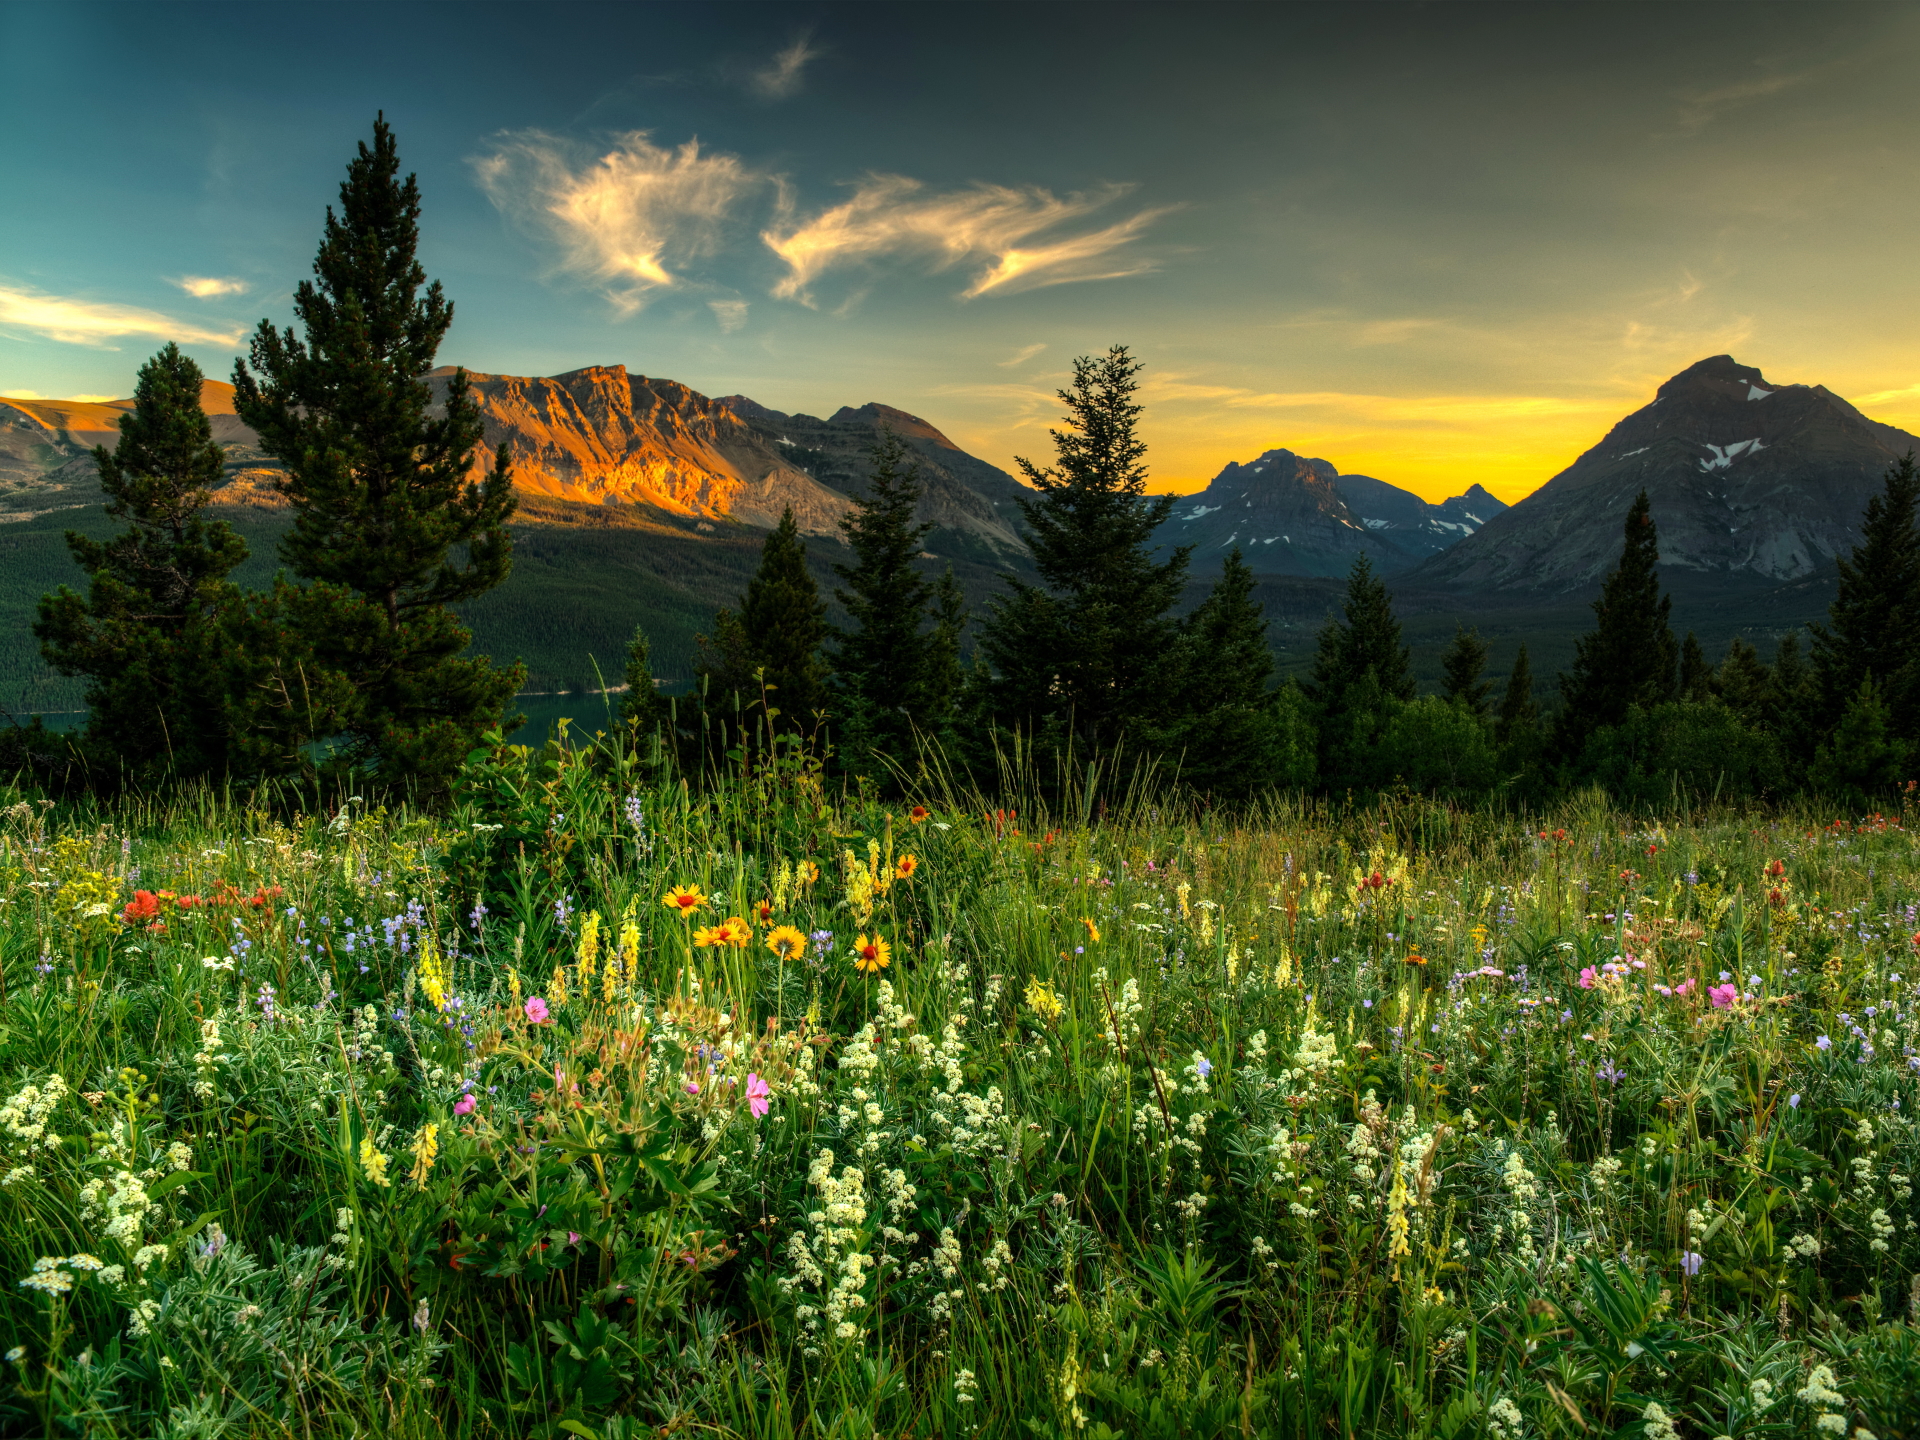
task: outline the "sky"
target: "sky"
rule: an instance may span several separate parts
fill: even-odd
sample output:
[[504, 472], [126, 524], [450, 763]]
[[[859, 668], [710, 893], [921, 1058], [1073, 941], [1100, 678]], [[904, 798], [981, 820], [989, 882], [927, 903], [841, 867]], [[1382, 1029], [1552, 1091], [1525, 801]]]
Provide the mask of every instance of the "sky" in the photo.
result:
[[441, 360], [488, 373], [551, 374], [603, 363], [814, 415], [875, 400], [927, 417], [964, 448], [1010, 470], [1017, 455], [1045, 462], [1072, 358], [1123, 343], [1140, 359], [1153, 489], [1193, 491], [1230, 462], [1283, 446], [1439, 499], [1478, 483], [1511, 502], [1545, 482], [1694, 360], [1726, 352], [1778, 382], [1822, 383], [1878, 419], [1920, 431], [1920, 363], [1918, 7], [1863, 4], [1140, 5], [32, 4], [0, 3], [0, 396], [126, 396], [143, 359], [170, 338], [222, 378], [263, 316], [285, 325], [348, 159], [383, 109], [423, 190], [422, 259], [457, 306]]

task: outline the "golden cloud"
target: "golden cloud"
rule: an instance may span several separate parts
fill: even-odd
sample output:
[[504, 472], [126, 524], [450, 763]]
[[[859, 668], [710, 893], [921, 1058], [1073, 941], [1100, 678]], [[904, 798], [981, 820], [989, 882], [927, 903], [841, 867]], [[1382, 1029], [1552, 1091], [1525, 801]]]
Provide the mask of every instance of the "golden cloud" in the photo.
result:
[[860, 184], [850, 199], [805, 221], [764, 231], [761, 239], [788, 265], [788, 274], [774, 286], [774, 296], [810, 303], [810, 286], [830, 269], [899, 254], [923, 256], [936, 272], [971, 263], [980, 267], [960, 296], [970, 299], [992, 292], [1012, 293], [1049, 285], [1138, 274], [1154, 268], [1151, 259], [1137, 255], [1107, 258], [1137, 238], [1165, 209], [1149, 209], [1099, 230], [1049, 238], [1046, 234], [1115, 202], [1130, 186], [1060, 197], [1039, 188], [981, 184], [962, 191], [930, 194], [920, 182], [901, 176], [875, 175]]
[[623, 314], [639, 308], [649, 290], [678, 283], [674, 270], [717, 249], [723, 223], [743, 195], [765, 182], [733, 155], [702, 155], [697, 139], [671, 150], [655, 146], [644, 131], [622, 135], [611, 150], [590, 159], [576, 145], [536, 130], [503, 136], [493, 153], [473, 161], [481, 188], [502, 212], [551, 236], [561, 246], [560, 268], [605, 284], [607, 296]]
[[107, 341], [126, 336], [147, 336], [187, 343], [227, 347], [237, 346], [242, 336], [240, 330], [214, 330], [139, 307], [51, 296], [0, 286], [0, 326], [28, 331], [59, 342], [115, 349]]
[[246, 281], [235, 278], [226, 278], [186, 276], [172, 282], [194, 298], [207, 299], [246, 293], [249, 287]]

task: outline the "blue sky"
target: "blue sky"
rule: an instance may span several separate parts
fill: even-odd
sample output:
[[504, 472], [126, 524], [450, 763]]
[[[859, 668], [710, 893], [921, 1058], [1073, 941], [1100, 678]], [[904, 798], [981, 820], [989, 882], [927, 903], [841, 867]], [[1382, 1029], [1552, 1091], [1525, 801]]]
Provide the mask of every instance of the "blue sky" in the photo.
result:
[[143, 357], [175, 337], [216, 377], [229, 373], [239, 337], [265, 315], [284, 324], [352, 147], [384, 108], [424, 191], [423, 258], [458, 307], [443, 359], [483, 371], [547, 374], [605, 362], [813, 414], [876, 399], [923, 415], [996, 464], [1046, 452], [1052, 397], [1072, 356], [1124, 340], [1149, 364], [1147, 434], [1158, 484], [1190, 490], [1227, 463], [1282, 444], [1438, 497], [1478, 480], [1511, 499], [1541, 483], [1685, 364], [1727, 350], [1779, 380], [1824, 383], [1881, 419], [1920, 428], [1920, 297], [1912, 267], [1920, 13], [1907, 6], [507, 5], [13, 5], [1, 6], [0, 394], [125, 395]]

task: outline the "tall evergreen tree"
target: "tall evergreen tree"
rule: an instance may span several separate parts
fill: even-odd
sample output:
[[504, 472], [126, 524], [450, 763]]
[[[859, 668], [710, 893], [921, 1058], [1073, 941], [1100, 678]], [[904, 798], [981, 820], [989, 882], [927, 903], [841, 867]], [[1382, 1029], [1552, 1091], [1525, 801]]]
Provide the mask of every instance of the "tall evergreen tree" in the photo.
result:
[[1821, 799], [1855, 813], [1896, 803], [1899, 785], [1908, 778], [1912, 748], [1892, 733], [1891, 716], [1879, 697], [1874, 680], [1869, 675], [1843, 709], [1832, 734], [1819, 747], [1808, 774], [1808, 785]]
[[922, 495], [917, 465], [902, 439], [884, 429], [870, 452], [871, 464], [866, 494], [839, 523], [855, 563], [832, 567], [843, 584], [834, 593], [850, 618], [850, 628], [832, 628], [830, 660], [841, 719], [842, 744], [858, 764], [873, 754], [904, 760], [914, 752], [916, 736], [929, 722], [932, 649], [925, 627], [934, 589], [915, 564], [930, 524], [914, 523], [914, 510]]
[[1489, 648], [1476, 631], [1457, 624], [1455, 637], [1442, 659], [1443, 682], [1441, 691], [1444, 698], [1477, 717], [1486, 715], [1493, 684], [1483, 677]]
[[1905, 739], [1920, 738], [1920, 516], [1920, 475], [1911, 451], [1887, 471], [1882, 492], [1870, 499], [1863, 518], [1861, 542], [1847, 559], [1837, 558], [1838, 586], [1826, 626], [1812, 625], [1812, 666], [1825, 712], [1836, 720], [1857, 697], [1862, 682], [1871, 676], [1893, 734]]
[[61, 673], [88, 677], [86, 739], [99, 758], [140, 779], [162, 770], [181, 775], [225, 773], [231, 766], [232, 711], [224, 694], [221, 625], [237, 610], [241, 597], [227, 576], [247, 555], [247, 547], [224, 521], [206, 519], [201, 512], [220, 477], [223, 457], [201, 403], [202, 375], [195, 363], [170, 343], [138, 372], [134, 410], [120, 419], [121, 438], [113, 452], [99, 446], [93, 453], [111, 517], [130, 526], [104, 543], [70, 531], [65, 538], [71, 555], [91, 581], [86, 598], [65, 587], [41, 599], [34, 628], [46, 660]]
[[1495, 737], [1502, 746], [1513, 742], [1524, 733], [1534, 730], [1538, 723], [1538, 707], [1534, 697], [1529, 655], [1523, 642], [1519, 647], [1496, 718]]
[[1411, 668], [1410, 648], [1403, 643], [1401, 626], [1393, 610], [1391, 593], [1374, 573], [1369, 558], [1362, 553], [1350, 569], [1341, 617], [1330, 617], [1319, 634], [1309, 694], [1325, 706], [1337, 707], [1344, 693], [1370, 675], [1384, 695], [1402, 701], [1413, 699], [1416, 688]]
[[1154, 559], [1153, 534], [1171, 512], [1174, 498], [1146, 496], [1145, 444], [1138, 435], [1137, 376], [1142, 368], [1122, 345], [1102, 356], [1076, 359], [1072, 385], [1058, 394], [1066, 408], [1065, 429], [1050, 432], [1056, 449], [1055, 465], [1043, 469], [1022, 458], [1018, 465], [1040, 495], [1021, 503], [1040, 586], [1009, 578], [1012, 594], [997, 599], [981, 630], [980, 648], [993, 670], [992, 702], [999, 723], [1050, 733], [1056, 743], [1070, 734], [1091, 747], [1110, 746], [1133, 724], [1151, 724], [1165, 712], [1164, 665], [1178, 634], [1171, 612], [1184, 586], [1190, 548], [1176, 548], [1165, 562]]
[[708, 707], [725, 714], [737, 695], [742, 706], [752, 706], [765, 697], [782, 732], [809, 734], [827, 707], [827, 671], [820, 652], [827, 635], [825, 606], [807, 564], [805, 546], [790, 507], [765, 542], [759, 565], [737, 609], [718, 612], [712, 637], [698, 637], [702, 654], [696, 669], [706, 678]]
[[932, 602], [933, 630], [928, 640], [926, 702], [929, 728], [940, 736], [944, 744], [950, 744], [965, 684], [965, 674], [961, 660], [961, 644], [970, 611], [950, 563], [936, 585]]
[[1284, 752], [1285, 731], [1270, 687], [1274, 663], [1263, 606], [1253, 599], [1256, 579], [1237, 548], [1227, 558], [1219, 580], [1183, 624], [1173, 683], [1180, 691], [1176, 717], [1153, 736], [1157, 747], [1181, 757], [1181, 773], [1186, 782], [1208, 795], [1243, 796], [1265, 787], [1293, 782]]
[[1681, 700], [1699, 702], [1712, 698], [1711, 684], [1714, 670], [1707, 660], [1704, 650], [1693, 632], [1689, 630], [1680, 649], [1677, 694]]
[[1771, 711], [1770, 728], [1778, 738], [1789, 782], [1796, 783], [1803, 779], [1821, 736], [1831, 726], [1822, 713], [1823, 707], [1815, 674], [1801, 654], [1797, 633], [1790, 631], [1780, 640], [1771, 669], [1770, 705]]
[[1364, 554], [1357, 557], [1350, 571], [1341, 616], [1330, 617], [1320, 633], [1308, 693], [1319, 707], [1320, 779], [1333, 791], [1370, 788], [1393, 778], [1392, 758], [1381, 753], [1381, 741], [1397, 709], [1416, 695], [1409, 648], [1405, 645], [1390, 595]]
[[644, 626], [637, 625], [627, 647], [624, 671], [624, 691], [618, 711], [619, 720], [641, 744], [667, 724], [669, 711], [668, 701], [659, 694], [651, 664], [651, 643]]
[[1671, 598], [1662, 594], [1657, 571], [1658, 556], [1657, 531], [1644, 489], [1636, 498], [1625, 520], [1622, 558], [1605, 579], [1600, 598], [1594, 602], [1596, 628], [1577, 641], [1574, 664], [1560, 686], [1566, 702], [1556, 726], [1555, 745], [1564, 758], [1575, 759], [1593, 730], [1622, 722], [1633, 705], [1652, 706], [1674, 698], [1677, 648], [1670, 625]]
[[1752, 645], [1737, 635], [1730, 643], [1727, 653], [1711, 677], [1711, 692], [1752, 730], [1775, 730], [1773, 677]]
[[430, 793], [444, 788], [477, 735], [499, 723], [525, 672], [463, 655], [472, 637], [450, 607], [496, 587], [510, 571], [513, 498], [505, 449], [482, 479], [471, 475], [484, 428], [464, 371], [454, 372], [438, 419], [426, 377], [454, 314], [437, 281], [429, 286], [417, 258], [419, 194], [414, 176], [401, 181], [395, 139], [382, 116], [348, 168], [337, 216], [330, 206], [311, 281], [301, 282], [294, 303], [305, 337], [263, 321], [234, 374], [236, 410], [288, 472], [279, 487], [294, 507], [294, 524], [279, 548], [292, 572], [312, 584], [291, 595], [291, 626], [310, 643], [317, 664], [347, 679], [356, 698], [341, 727], [349, 758], [389, 780], [407, 779]]

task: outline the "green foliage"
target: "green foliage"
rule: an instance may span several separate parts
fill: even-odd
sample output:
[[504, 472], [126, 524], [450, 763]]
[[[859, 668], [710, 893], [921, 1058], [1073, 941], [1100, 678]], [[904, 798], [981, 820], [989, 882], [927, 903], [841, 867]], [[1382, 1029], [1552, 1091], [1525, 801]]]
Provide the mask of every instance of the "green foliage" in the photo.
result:
[[247, 547], [226, 523], [203, 516], [211, 488], [220, 481], [222, 458], [200, 401], [201, 372], [171, 343], [139, 371], [133, 411], [120, 419], [121, 437], [113, 453], [100, 446], [94, 453], [111, 518], [131, 525], [104, 543], [70, 530], [65, 538], [74, 561], [90, 579], [85, 598], [64, 586], [41, 600], [34, 630], [46, 659], [61, 674], [86, 676], [87, 748], [101, 776], [148, 784], [160, 775], [221, 776], [234, 767], [233, 708], [225, 689], [227, 622], [242, 602], [228, 575], [247, 557]]
[[1471, 802], [1491, 791], [1497, 775], [1497, 752], [1488, 726], [1466, 707], [1449, 699], [1422, 697], [1396, 709], [1385, 729], [1382, 747], [1396, 779], [1413, 789], [1450, 800]]
[[[1651, 825], [1595, 799], [1510, 819], [1409, 798], [1336, 817], [1280, 801], [1247, 824], [1147, 791], [1103, 811], [1083, 792], [1058, 810], [927, 790], [915, 811], [826, 795], [816, 771], [748, 760], [693, 784], [642, 763], [622, 732], [588, 744], [479, 748], [445, 820], [348, 802], [284, 821], [195, 792], [92, 808], [0, 801], [0, 1323], [9, 1339], [0, 1431], [101, 1437], [502, 1435], [633, 1440], [644, 1434], [1433, 1437], [1637, 1435], [1663, 1412], [1688, 1436], [1810, 1431], [1819, 1415], [1896, 1440], [1908, 1433], [1919, 1349], [1907, 1305], [1920, 1239], [1904, 1228], [1920, 1146], [1909, 906], [1920, 901], [1908, 814], [1847, 825], [1828, 811], [1711, 810]], [[1393, 701], [1394, 750], [1480, 724], [1455, 703]], [[856, 970], [853, 941], [879, 934], [890, 966]]]
[[1502, 746], [1513, 743], [1537, 728], [1539, 713], [1533, 692], [1533, 685], [1527, 648], [1523, 642], [1518, 650], [1495, 722], [1495, 737]]
[[748, 584], [737, 611], [724, 609], [716, 616], [712, 637], [701, 637], [702, 656], [697, 666], [711, 703], [724, 708], [735, 695], [749, 705], [764, 701], [776, 729], [788, 733], [810, 734], [827, 708], [827, 669], [820, 650], [827, 635], [825, 608], [807, 564], [805, 546], [789, 507], [765, 542], [759, 567]]
[[623, 677], [624, 689], [618, 712], [620, 721], [640, 743], [665, 728], [668, 721], [668, 704], [658, 691], [651, 661], [651, 642], [644, 626], [636, 626], [627, 648]]
[[1442, 658], [1442, 695], [1477, 718], [1487, 715], [1492, 686], [1484, 677], [1488, 648], [1477, 632], [1457, 625], [1454, 639]]
[[1594, 730], [1620, 724], [1634, 706], [1652, 707], [1674, 699], [1677, 650], [1670, 624], [1671, 597], [1662, 594], [1657, 570], [1658, 556], [1657, 533], [1646, 492], [1638, 494], [1625, 519], [1623, 555], [1604, 580], [1601, 597], [1594, 602], [1595, 628], [1578, 642], [1573, 666], [1560, 682], [1564, 705], [1557, 718], [1554, 744], [1565, 758], [1577, 757]]
[[865, 493], [839, 524], [855, 563], [833, 567], [845, 587], [835, 592], [851, 623], [834, 629], [831, 658], [844, 762], [863, 772], [877, 760], [912, 766], [922, 737], [938, 739], [949, 732], [957, 687], [958, 635], [965, 622], [964, 606], [949, 567], [938, 590], [922, 576], [918, 563], [922, 541], [934, 526], [912, 520], [921, 495], [917, 466], [908, 447], [891, 431], [883, 430], [873, 450]]
[[1886, 808], [1897, 803], [1899, 788], [1908, 779], [1912, 755], [1910, 746], [1897, 737], [1889, 710], [1871, 676], [1865, 678], [1848, 702], [1829, 738], [1821, 744], [1808, 774], [1809, 783], [1816, 792], [1849, 809], [1861, 810]]
[[1836, 557], [1839, 583], [1828, 625], [1813, 625], [1812, 669], [1830, 724], [1849, 706], [1868, 677], [1875, 679], [1896, 738], [1920, 740], [1920, 515], [1920, 471], [1911, 452], [1888, 470], [1882, 492], [1869, 500], [1862, 523], [1862, 540], [1849, 557]]
[[1658, 809], [1682, 806], [1699, 799], [1734, 800], [1781, 791], [1779, 750], [1771, 738], [1742, 724], [1738, 716], [1724, 704], [1712, 700], [1701, 702], [1679, 701], [1631, 711], [1620, 724], [1594, 731], [1581, 757], [1580, 770], [1606, 787], [1615, 802], [1627, 808]]
[[995, 721], [1061, 747], [1072, 741], [1089, 751], [1109, 750], [1133, 727], [1161, 722], [1170, 708], [1160, 659], [1174, 646], [1178, 629], [1170, 613], [1184, 586], [1189, 551], [1177, 548], [1164, 562], [1153, 559], [1153, 534], [1172, 511], [1173, 497], [1146, 497], [1145, 445], [1138, 435], [1137, 375], [1142, 368], [1121, 345], [1105, 356], [1076, 359], [1072, 385], [1058, 394], [1067, 411], [1066, 429], [1050, 431], [1057, 452], [1054, 465], [1043, 469], [1021, 458], [1022, 475], [1041, 493], [1021, 502], [1039, 585], [1007, 576], [1011, 594], [996, 599], [981, 629], [980, 650], [992, 667], [990, 697]]
[[[294, 292], [303, 337], [263, 322], [234, 373], [236, 410], [287, 469], [280, 488], [294, 506], [295, 522], [279, 548], [291, 570], [310, 585], [285, 596], [284, 619], [323, 670], [342, 678], [343, 707], [327, 727], [345, 740], [345, 759], [392, 784], [405, 783], [424, 795], [444, 794], [461, 760], [481, 731], [498, 724], [525, 674], [464, 655], [472, 636], [449, 607], [495, 588], [510, 572], [512, 544], [506, 525], [515, 505], [505, 452], [478, 482], [470, 477], [484, 429], [463, 370], [454, 373], [437, 419], [426, 378], [454, 314], [437, 281], [429, 286], [417, 258], [419, 193], [413, 176], [400, 182], [397, 146], [383, 117], [349, 166], [337, 216], [330, 208], [311, 280]], [[251, 716], [255, 725], [285, 725], [290, 711], [282, 704]]]

